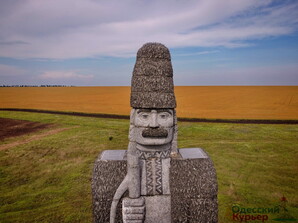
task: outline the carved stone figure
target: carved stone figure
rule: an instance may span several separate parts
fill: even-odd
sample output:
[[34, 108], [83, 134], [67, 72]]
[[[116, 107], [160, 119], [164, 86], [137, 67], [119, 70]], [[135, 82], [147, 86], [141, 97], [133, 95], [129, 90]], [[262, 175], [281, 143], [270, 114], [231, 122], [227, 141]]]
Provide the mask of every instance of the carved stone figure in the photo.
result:
[[174, 92], [172, 63], [169, 50], [163, 45], [159, 43], [147, 43], [138, 51], [132, 79], [131, 98], [131, 106], [129, 138], [129, 143], [127, 151], [122, 150], [114, 151], [104, 151], [95, 163], [92, 184], [94, 221], [98, 223], [107, 222], [113, 223], [118, 222], [130, 223], [141, 222], [149, 223], [192, 222], [217, 222], [217, 188], [216, 175], [212, 162], [208, 156], [202, 149], [196, 148], [177, 150], [177, 121], [175, 109], [176, 103]]

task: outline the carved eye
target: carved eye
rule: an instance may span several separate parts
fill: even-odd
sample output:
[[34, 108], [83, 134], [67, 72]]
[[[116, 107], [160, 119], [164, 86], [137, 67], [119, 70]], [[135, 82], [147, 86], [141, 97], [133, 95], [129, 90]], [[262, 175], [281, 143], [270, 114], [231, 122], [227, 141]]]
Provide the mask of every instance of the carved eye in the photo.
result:
[[142, 119], [148, 119], [149, 115], [144, 113], [142, 114], [141, 115]]
[[169, 115], [166, 113], [161, 113], [160, 115], [159, 113], [159, 117], [162, 119], [167, 119]]

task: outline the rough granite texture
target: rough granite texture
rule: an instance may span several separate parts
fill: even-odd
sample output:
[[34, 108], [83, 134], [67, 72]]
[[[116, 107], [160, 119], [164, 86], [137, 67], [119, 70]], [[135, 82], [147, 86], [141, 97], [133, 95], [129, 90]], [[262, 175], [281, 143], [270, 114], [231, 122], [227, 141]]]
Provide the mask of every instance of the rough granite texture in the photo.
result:
[[152, 59], [140, 58], [142, 59], [137, 58], [136, 63], [134, 67], [133, 74], [135, 76], [156, 76], [173, 77], [173, 71], [171, 61], [166, 60], [162, 59], [156, 60], [158, 59]]
[[[213, 223], [218, 222], [217, 185], [215, 169], [210, 158], [199, 158], [197, 159], [172, 159], [170, 173], [171, 207], [172, 223]], [[92, 183], [93, 205], [94, 223], [108, 223], [109, 221], [110, 208], [112, 199], [116, 190], [126, 175], [126, 161], [101, 161], [100, 157], [95, 161]], [[116, 222], [122, 222], [121, 207], [121, 203], [119, 201], [117, 213]]]
[[[93, 172], [92, 183], [93, 210], [94, 223], [109, 223], [110, 211], [112, 200], [116, 190], [124, 178], [126, 174], [127, 170], [127, 165], [125, 160], [117, 161], [105, 161], [100, 160], [100, 155], [95, 163]], [[122, 223], [122, 209], [121, 202], [119, 202], [117, 210], [116, 221], [118, 223]], [[126, 193], [124, 197], [128, 195]]]
[[149, 76], [135, 76], [132, 80], [132, 91], [135, 92], [152, 92], [169, 93], [173, 93], [173, 80], [171, 77], [155, 76], [147, 77]]
[[187, 223], [193, 222], [194, 223], [213, 223], [218, 222], [217, 186], [216, 174], [211, 160], [206, 158], [207, 159], [193, 159], [171, 160], [171, 168], [170, 187], [172, 198], [172, 222]]
[[159, 43], [147, 43], [140, 48], [137, 54], [137, 57], [133, 72], [131, 84], [131, 107], [136, 108], [176, 108], [176, 102], [174, 92], [173, 76], [173, 72], [170, 53], [167, 47]]
[[132, 91], [130, 101], [131, 99], [131, 106], [134, 108], [146, 108], [150, 109], [159, 108], [174, 108], [176, 107], [176, 103], [174, 94], [170, 93], [166, 93], [146, 92], [133, 92]]
[[146, 43], [138, 50], [137, 54], [137, 58], [141, 58], [158, 59], [162, 59], [171, 60], [170, 52], [169, 51], [167, 47], [160, 43]]

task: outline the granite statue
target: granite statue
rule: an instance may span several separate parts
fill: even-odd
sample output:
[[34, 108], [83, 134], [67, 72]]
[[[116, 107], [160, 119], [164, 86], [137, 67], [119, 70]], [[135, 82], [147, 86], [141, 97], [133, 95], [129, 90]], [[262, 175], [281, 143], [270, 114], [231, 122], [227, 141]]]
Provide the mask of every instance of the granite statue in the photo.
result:
[[132, 78], [131, 95], [130, 101], [131, 107], [128, 151], [123, 150], [113, 151], [105, 150], [95, 162], [92, 183], [94, 222], [100, 222], [148, 223], [193, 222], [217, 222], [217, 189], [216, 174], [211, 160], [203, 150], [198, 148], [182, 149], [177, 149], [177, 131], [176, 102], [174, 93], [173, 72], [170, 53], [167, 47], [159, 43], [147, 43], [140, 48], [138, 52]]

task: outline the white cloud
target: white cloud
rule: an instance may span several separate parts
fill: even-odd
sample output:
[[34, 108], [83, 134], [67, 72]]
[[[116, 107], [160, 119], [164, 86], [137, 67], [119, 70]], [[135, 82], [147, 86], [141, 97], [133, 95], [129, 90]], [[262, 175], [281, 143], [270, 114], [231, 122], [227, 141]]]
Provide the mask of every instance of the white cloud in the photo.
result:
[[211, 51], [202, 51], [198, 52], [186, 53], [178, 54], [175, 56], [190, 56], [203, 55], [216, 53], [220, 52], [217, 50], [213, 50]]
[[64, 0], [17, 0], [15, 4], [1, 1], [0, 7], [7, 10], [1, 14], [0, 9], [0, 56], [11, 57], [40, 58], [67, 58], [101, 56], [132, 56], [143, 43], [150, 41], [162, 42], [169, 47], [215, 46], [234, 47], [249, 46], [245, 41], [288, 34], [296, 30], [298, 19], [297, 13], [298, 2], [286, 2], [279, 5], [271, 4], [271, 0], [211, 0], [191, 0], [187, 1], [169, 0], [160, 1], [156, 0], [146, 1], [132, 0], [122, 1], [118, 0], [102, 1], [86, 0], [82, 1]]
[[79, 74], [75, 71], [45, 71], [47, 72], [43, 72], [39, 77], [41, 79], [75, 79], [91, 79], [95, 76], [93, 75], [85, 75]]

